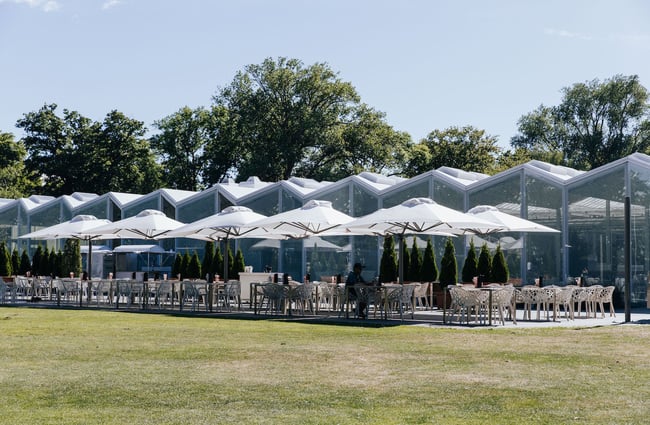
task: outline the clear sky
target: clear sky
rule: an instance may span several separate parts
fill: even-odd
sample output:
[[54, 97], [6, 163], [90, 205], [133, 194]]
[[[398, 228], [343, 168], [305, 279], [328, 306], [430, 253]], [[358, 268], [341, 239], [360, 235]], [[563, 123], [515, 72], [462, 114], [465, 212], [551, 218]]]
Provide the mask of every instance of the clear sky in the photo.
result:
[[397, 130], [408, 132], [415, 142], [425, 137], [431, 130], [470, 124], [498, 137], [504, 147], [516, 132], [518, 118], [541, 105], [558, 105], [564, 87], [594, 79], [604, 80], [618, 74], [639, 75], [641, 83], [650, 90], [650, 1], [644, 0], [392, 0], [203, 0], [0, 0], [0, 131], [23, 135], [14, 125], [26, 112], [37, 111], [44, 103], [56, 103], [61, 116], [65, 107], [100, 122], [113, 108], [143, 122], [153, 132], [153, 122], [186, 107], [209, 106], [216, 91], [232, 81], [236, 72], [270, 57], [298, 58], [306, 65], [324, 61], [344, 80], [355, 86], [363, 102], [387, 114], [387, 122]]

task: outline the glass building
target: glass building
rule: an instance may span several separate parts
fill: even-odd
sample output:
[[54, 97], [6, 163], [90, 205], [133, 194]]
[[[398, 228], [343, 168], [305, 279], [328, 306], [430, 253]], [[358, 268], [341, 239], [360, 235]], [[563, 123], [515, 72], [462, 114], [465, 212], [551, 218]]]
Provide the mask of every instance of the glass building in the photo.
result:
[[[562, 231], [558, 233], [504, 234], [454, 238], [459, 269], [463, 263], [471, 237], [478, 249], [485, 242], [490, 247], [500, 244], [509, 266], [511, 281], [527, 285], [540, 276], [545, 284], [565, 284], [586, 273], [589, 283], [615, 284], [622, 291], [624, 274], [624, 206], [626, 196], [631, 200], [631, 236], [632, 304], [637, 305], [646, 303], [647, 282], [650, 271], [650, 156], [637, 153], [590, 171], [585, 172], [537, 161], [531, 161], [493, 176], [444, 167], [407, 179], [365, 172], [334, 182], [322, 182], [296, 177], [272, 183], [253, 177], [239, 183], [229, 180], [200, 192], [161, 189], [145, 195], [118, 193], [97, 194], [79, 193], [58, 197], [36, 196], [18, 199], [0, 199], [0, 240], [4, 240], [10, 249], [25, 250], [31, 255], [40, 243], [61, 250], [64, 241], [41, 241], [18, 239], [21, 235], [67, 220], [78, 214], [89, 214], [114, 221], [135, 215], [145, 209], [157, 209], [182, 222], [188, 223], [216, 213], [231, 205], [242, 205], [267, 216], [297, 208], [312, 199], [327, 200], [338, 210], [355, 217], [393, 206], [413, 197], [428, 197], [445, 206], [464, 211], [478, 205], [492, 205], [503, 211]], [[378, 274], [383, 245], [381, 238], [370, 236], [325, 237], [322, 244], [293, 240], [264, 243], [252, 238], [230, 241], [231, 249], [241, 249], [247, 265], [259, 272], [266, 267], [295, 276], [346, 274], [353, 262], [363, 262], [368, 278]], [[195, 251], [202, 257], [205, 241], [181, 238], [155, 242], [169, 252], [182, 253]], [[445, 237], [432, 236], [437, 262], [442, 256]], [[131, 240], [107, 242], [113, 247], [138, 243]]]

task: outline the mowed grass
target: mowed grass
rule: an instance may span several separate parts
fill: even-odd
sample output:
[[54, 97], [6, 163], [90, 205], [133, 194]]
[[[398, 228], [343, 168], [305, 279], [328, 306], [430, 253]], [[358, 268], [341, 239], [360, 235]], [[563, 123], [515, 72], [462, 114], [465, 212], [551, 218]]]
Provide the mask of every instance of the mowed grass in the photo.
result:
[[624, 325], [584, 329], [442, 329], [408, 326], [377, 328], [292, 323], [267, 320], [235, 320], [104, 311], [0, 308], [0, 424], [437, 424], [645, 424], [650, 418], [650, 326]]

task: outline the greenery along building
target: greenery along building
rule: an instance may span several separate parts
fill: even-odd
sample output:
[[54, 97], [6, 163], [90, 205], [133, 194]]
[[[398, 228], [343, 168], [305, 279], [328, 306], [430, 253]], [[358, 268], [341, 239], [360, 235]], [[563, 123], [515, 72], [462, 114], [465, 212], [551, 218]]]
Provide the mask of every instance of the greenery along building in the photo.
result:
[[[631, 268], [633, 277], [631, 298], [634, 304], [645, 303], [647, 279], [650, 270], [650, 155], [634, 154], [587, 172], [532, 161], [492, 176], [444, 167], [407, 179], [391, 177], [364, 172], [335, 182], [320, 182], [296, 177], [274, 183], [264, 182], [255, 177], [239, 183], [227, 181], [200, 192], [161, 189], [145, 195], [110, 193], [100, 195], [81, 193], [56, 198], [39, 196], [0, 201], [0, 239], [6, 241], [10, 249], [27, 249], [31, 256], [40, 241], [17, 239], [20, 235], [67, 220], [78, 214], [89, 214], [115, 220], [135, 215], [144, 209], [159, 209], [172, 218], [188, 223], [215, 213], [231, 205], [244, 205], [265, 216], [299, 207], [311, 199], [329, 200], [339, 210], [356, 217], [398, 204], [412, 197], [428, 197], [445, 206], [465, 211], [477, 205], [493, 205], [506, 212], [562, 231], [557, 234], [510, 234], [485, 237], [490, 243], [504, 236], [502, 245], [510, 271], [510, 278], [531, 284], [536, 277], [543, 276], [544, 284], [569, 282], [588, 268], [589, 283], [615, 284], [621, 289], [624, 269], [624, 199], [631, 196]], [[366, 265], [364, 273], [370, 278], [378, 273], [383, 241], [379, 237], [356, 236], [325, 238], [340, 249], [313, 246], [303, 247], [303, 241], [284, 241], [260, 246], [259, 240], [243, 239], [233, 243], [243, 250], [247, 265], [260, 272], [268, 265], [275, 271], [286, 272], [297, 278], [310, 272], [313, 278], [347, 272], [350, 264], [359, 261]], [[165, 250], [198, 252], [201, 257], [205, 242], [189, 239], [158, 241]], [[458, 267], [462, 267], [470, 237], [454, 238]], [[441, 260], [445, 238], [433, 237], [437, 262]], [[60, 248], [63, 242], [47, 241], [48, 246]], [[475, 237], [476, 249], [484, 243]], [[120, 241], [125, 245], [138, 241]]]

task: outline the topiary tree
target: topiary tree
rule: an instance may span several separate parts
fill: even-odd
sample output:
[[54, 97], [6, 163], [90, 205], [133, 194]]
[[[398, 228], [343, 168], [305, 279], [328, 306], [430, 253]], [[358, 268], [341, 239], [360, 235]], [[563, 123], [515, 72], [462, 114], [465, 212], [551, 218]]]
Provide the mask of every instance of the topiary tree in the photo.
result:
[[438, 277], [438, 270], [437, 265], [435, 259], [435, 254], [433, 248], [432, 242], [430, 236], [427, 241], [427, 245], [425, 249], [422, 261], [421, 274], [421, 280], [425, 282], [435, 282]]
[[64, 266], [64, 255], [63, 251], [59, 250], [57, 253], [56, 258], [56, 264], [57, 276], [61, 277], [65, 275]]
[[[51, 277], [58, 277], [62, 275], [60, 271], [61, 267], [61, 264], [59, 260], [59, 255], [60, 251], [56, 252], [54, 247], [50, 254], [49, 261], [50, 259], [50, 264], [49, 268]], [[21, 259], [21, 268], [22, 266], [22, 257]], [[26, 252], [23, 253], [26, 255]], [[26, 262], [29, 264], [29, 261]]]
[[49, 276], [50, 274], [50, 252], [46, 245], [43, 251], [39, 264], [39, 269], [38, 274], [41, 276]]
[[243, 253], [240, 247], [237, 251], [234, 261], [234, 272], [232, 278], [232, 279], [237, 280], [239, 280], [239, 273], [244, 272], [245, 265], [245, 261]]
[[478, 276], [478, 260], [473, 239], [473, 237], [470, 241], [470, 243], [467, 255], [465, 259], [461, 274], [461, 278], [462, 282], [472, 282], [473, 277]]
[[[63, 261], [62, 266], [64, 275], [67, 275], [72, 272], [76, 276], [80, 276], [81, 274], [82, 265], [79, 240], [75, 239], [66, 239], [63, 252]], [[37, 263], [36, 262], [33, 258], [33, 263]], [[40, 265], [40, 258], [39, 263]]]
[[388, 282], [395, 281], [397, 277], [397, 261], [395, 253], [395, 246], [393, 236], [389, 234], [389, 236], [384, 237], [383, 251], [380, 263], [380, 282]]
[[417, 245], [417, 238], [413, 236], [413, 242], [410, 254], [409, 277], [411, 281], [418, 282], [422, 280], [421, 274], [422, 264], [422, 255]]
[[201, 264], [199, 260], [198, 254], [195, 250], [190, 258], [187, 267], [187, 277], [191, 279], [197, 279], [202, 277]]
[[[406, 240], [402, 238], [401, 240], [402, 252], [403, 269], [402, 269], [404, 274], [403, 279], [407, 281], [411, 280], [409, 275], [410, 269], [410, 254], [408, 249]], [[399, 259], [398, 257], [398, 274], [399, 272]], [[399, 282], [402, 283], [404, 282]]]
[[226, 248], [227, 254], [225, 258], [224, 259], [225, 262], [227, 257], [228, 271], [228, 280], [232, 279], [235, 274], [234, 264], [234, 257], [231, 249], [230, 248], [229, 243], [226, 243]]
[[479, 255], [477, 267], [478, 275], [484, 277], [484, 279], [489, 279], [491, 275], [492, 264], [492, 260], [487, 243], [484, 243], [481, 248]]
[[204, 276], [208, 273], [210, 279], [215, 273], [213, 268], [214, 252], [214, 242], [208, 240], [205, 244], [203, 260], [201, 264], [201, 275]]
[[25, 276], [27, 272], [31, 270], [31, 261], [27, 252], [26, 249], [23, 249], [20, 259], [19, 269], [18, 270], [17, 274]]
[[215, 275], [222, 275], [222, 279], [223, 277], [224, 265], [224, 259], [219, 246], [217, 246], [216, 249], [215, 254], [213, 258], [213, 268]]
[[456, 284], [458, 276], [457, 263], [455, 253], [455, 248], [451, 238], [448, 237], [445, 244], [445, 248], [443, 256], [441, 260], [440, 273], [439, 279], [441, 284], [444, 286]]
[[172, 267], [172, 276], [174, 277], [178, 276], [181, 272], [182, 268], [182, 255], [179, 253], [177, 253], [173, 264]]
[[41, 258], [43, 254], [43, 249], [41, 245], [39, 244], [36, 249], [32, 257], [32, 262], [30, 270], [31, 270], [32, 274], [36, 275], [40, 275], [40, 270]]
[[499, 283], [506, 283], [509, 279], [509, 272], [507, 264], [499, 243], [496, 249], [496, 251], [492, 260], [492, 273], [490, 279], [492, 282]]
[[12, 273], [13, 275], [17, 275], [20, 269], [20, 259], [19, 254], [17, 248], [14, 248], [11, 255], [11, 259]]
[[0, 276], [11, 276], [12, 274], [11, 257], [9, 251], [6, 246], [3, 240], [0, 244]]
[[182, 257], [181, 266], [180, 270], [181, 278], [182, 279], [190, 278], [189, 275], [189, 264], [191, 260], [191, 256], [190, 256], [188, 251], [185, 251], [185, 252]]

